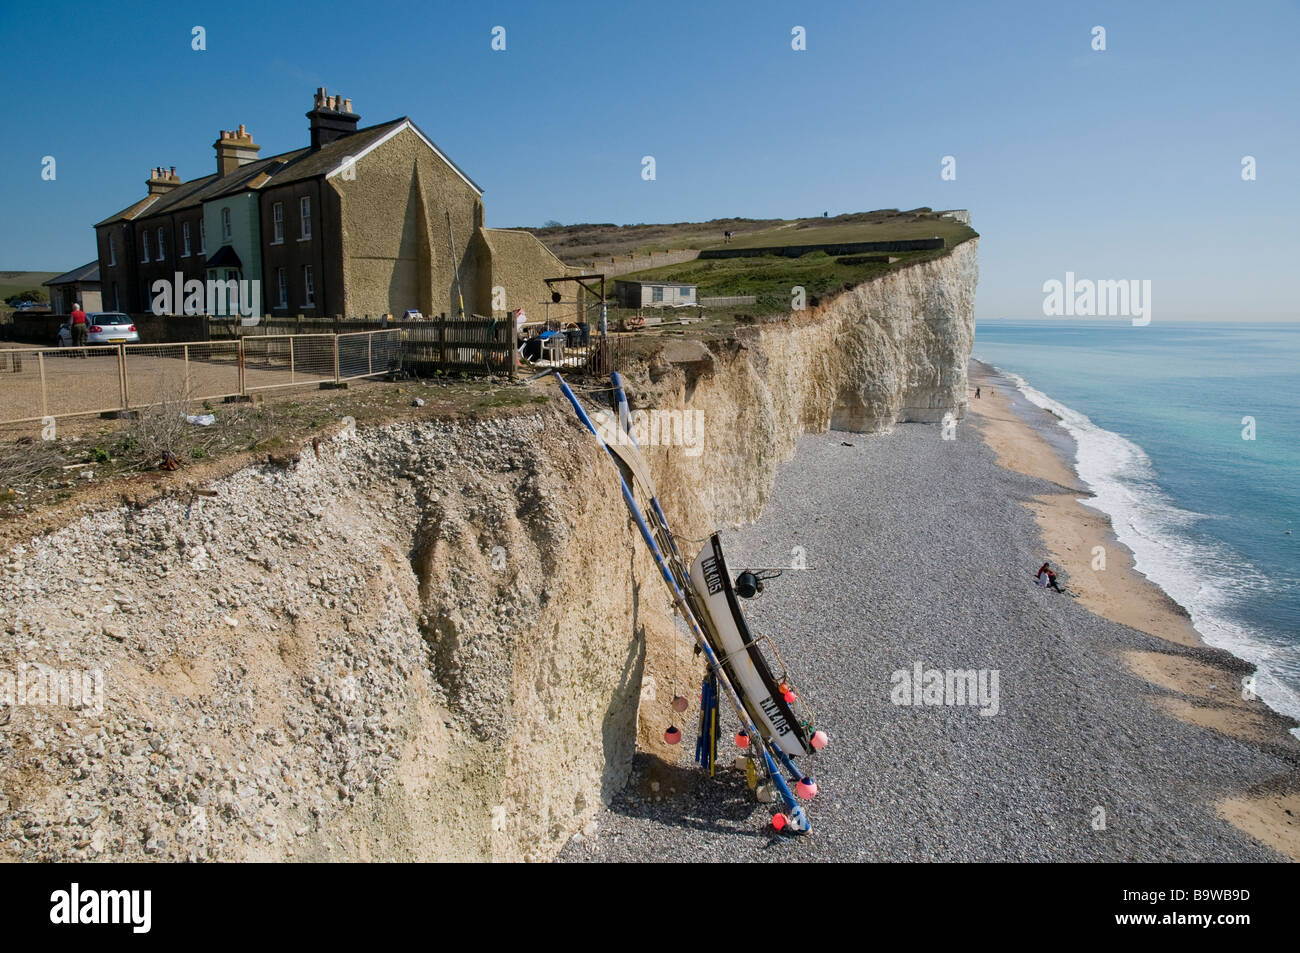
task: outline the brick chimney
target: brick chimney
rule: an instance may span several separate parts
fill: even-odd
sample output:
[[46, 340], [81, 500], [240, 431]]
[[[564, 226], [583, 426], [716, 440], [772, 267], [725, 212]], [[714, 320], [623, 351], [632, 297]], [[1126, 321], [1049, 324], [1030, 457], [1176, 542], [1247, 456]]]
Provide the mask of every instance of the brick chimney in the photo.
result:
[[160, 195], [165, 194], [182, 184], [174, 166], [169, 169], [161, 167], [152, 169], [150, 177], [147, 181], [148, 195]]
[[305, 115], [310, 121], [311, 150], [316, 152], [323, 146], [356, 132], [360, 116], [352, 111], [352, 101], [338, 96], [328, 96], [325, 87], [319, 87], [316, 92], [313, 109]]
[[256, 160], [261, 146], [254, 145], [252, 137], [242, 123], [236, 131], [221, 130], [219, 139], [213, 144], [216, 151], [218, 176], [224, 176], [243, 165]]

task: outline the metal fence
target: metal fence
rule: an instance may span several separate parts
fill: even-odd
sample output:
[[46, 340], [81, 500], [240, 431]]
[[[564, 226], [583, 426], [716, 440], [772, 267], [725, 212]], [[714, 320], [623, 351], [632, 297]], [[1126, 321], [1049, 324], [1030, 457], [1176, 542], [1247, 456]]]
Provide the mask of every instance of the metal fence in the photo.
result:
[[0, 423], [18, 423], [60, 417], [140, 409], [170, 401], [197, 401], [237, 397], [281, 387], [344, 381], [391, 373], [402, 368], [402, 331], [394, 329], [343, 334], [280, 335], [183, 344], [90, 346], [83, 348], [26, 348], [0, 349]]

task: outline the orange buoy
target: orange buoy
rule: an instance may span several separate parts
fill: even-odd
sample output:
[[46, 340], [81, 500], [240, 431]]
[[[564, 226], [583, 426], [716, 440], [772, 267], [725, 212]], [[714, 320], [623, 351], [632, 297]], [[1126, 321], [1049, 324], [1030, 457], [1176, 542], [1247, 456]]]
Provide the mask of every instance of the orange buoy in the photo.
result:
[[750, 744], [750, 739], [748, 734], [744, 731], [738, 731], [735, 735], [735, 742], [737, 746], [742, 749], [747, 749]]
[[681, 732], [676, 726], [670, 726], [664, 733], [664, 740], [671, 745], [675, 745], [679, 743], [681, 739]]

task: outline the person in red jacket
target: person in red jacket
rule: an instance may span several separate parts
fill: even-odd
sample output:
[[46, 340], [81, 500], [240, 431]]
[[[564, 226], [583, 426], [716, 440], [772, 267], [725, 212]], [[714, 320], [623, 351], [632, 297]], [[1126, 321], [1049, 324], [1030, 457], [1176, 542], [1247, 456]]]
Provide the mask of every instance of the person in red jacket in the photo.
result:
[[[72, 343], [74, 347], [84, 348], [87, 342], [87, 317], [79, 303], [75, 303], [71, 316], [71, 325]], [[80, 356], [86, 357], [84, 350]]]

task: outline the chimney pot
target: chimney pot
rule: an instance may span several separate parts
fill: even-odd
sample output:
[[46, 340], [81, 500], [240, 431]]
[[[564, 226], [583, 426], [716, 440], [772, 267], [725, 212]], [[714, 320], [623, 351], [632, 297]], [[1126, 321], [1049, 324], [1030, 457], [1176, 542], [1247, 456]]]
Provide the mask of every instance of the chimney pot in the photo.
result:
[[343, 99], [343, 111], [350, 113], [352, 112], [352, 103], [351, 99]]

